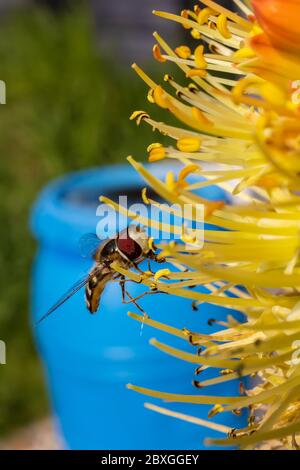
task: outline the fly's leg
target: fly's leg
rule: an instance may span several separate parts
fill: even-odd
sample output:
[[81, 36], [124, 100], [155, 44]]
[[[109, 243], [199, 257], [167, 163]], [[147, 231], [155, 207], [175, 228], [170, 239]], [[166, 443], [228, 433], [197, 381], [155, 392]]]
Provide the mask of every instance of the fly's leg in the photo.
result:
[[139, 300], [148, 295], [161, 294], [167, 294], [166, 292], [160, 291], [158, 290], [154, 290], [156, 291], [147, 291], [134, 298], [126, 291], [125, 290], [127, 296], [131, 299], [129, 301], [125, 301], [122, 303], [127, 304], [133, 303]]
[[[122, 303], [126, 305], [126, 304], [133, 303], [141, 312], [145, 318], [148, 318], [148, 316], [146, 312], [137, 304], [136, 299], [132, 297], [130, 293], [125, 289], [125, 283], [126, 281], [124, 277], [122, 277], [122, 278], [120, 281], [121, 290], [122, 294]], [[126, 301], [126, 295], [130, 300], [128, 301], [127, 299]]]
[[135, 298], [132, 297], [130, 293], [126, 290], [124, 288], [124, 291], [127, 296], [130, 300], [126, 301], [127, 300], [124, 300], [123, 304], [128, 304], [132, 303], [140, 310], [144, 317], [145, 318], [149, 318], [148, 314], [143, 310], [137, 302]]
[[153, 250], [150, 251], [147, 256], [151, 259], [155, 261], [157, 263], [162, 263], [166, 262], [165, 256], [160, 258], [159, 259], [158, 254], [155, 253], [155, 252], [157, 248], [154, 246], [153, 245]]
[[[160, 291], [156, 289], [149, 291], [147, 291], [141, 294], [134, 298], [131, 295], [126, 289], [125, 291], [125, 283], [132, 280], [126, 280], [124, 276], [120, 275], [118, 278], [121, 280], [119, 282], [121, 287], [122, 293], [122, 302], [125, 304], [135, 303], [133, 304], [136, 305], [139, 310], [144, 312], [138, 304], [136, 304], [137, 301], [148, 295], [152, 295], [161, 293], [163, 294], [167, 294], [166, 292]], [[144, 275], [146, 274], [136, 265], [136, 266], [140, 272]], [[131, 300], [127, 301], [125, 300], [125, 293], [129, 298]], [[138, 282], [136, 281], [132, 281], [136, 283], [141, 283], [142, 280]]]
[[122, 279], [119, 282], [121, 288], [122, 298], [122, 303], [126, 302], [125, 301], [125, 281], [126, 283], [125, 277], [121, 275], [122, 276], [118, 276]]
[[141, 279], [140, 281], [136, 281], [132, 279], [125, 279], [123, 280], [125, 281], [120, 281], [120, 278], [116, 278], [111, 280], [110, 279], [110, 283], [118, 283], [120, 284], [122, 282], [125, 284], [128, 283], [141, 284]]
[[150, 258], [149, 256], [147, 262], [148, 266], [148, 270], [152, 273], [150, 274], [155, 274], [152, 269], [151, 266], [151, 260], [155, 261], [157, 263], [161, 264], [166, 262], [166, 259], [164, 258], [157, 258], [157, 254], [156, 256], [153, 252]]
[[[148, 257], [147, 262], [148, 266], [148, 270], [152, 273], [150, 274], [154, 274], [154, 273], [151, 267], [151, 260], [153, 260], [158, 263], [163, 263], [166, 261], [165, 258], [162, 258], [158, 259], [156, 254], [152, 252], [151, 253]], [[138, 264], [134, 262], [131, 262], [132, 266], [142, 275], [144, 275], [145, 274], [143, 270], [139, 268]], [[136, 283], [140, 283], [143, 281], [141, 280]]]
[[150, 259], [147, 260], [148, 268], [148, 270], [153, 276], [154, 272], [152, 271]]
[[[124, 294], [122, 294], [123, 298], [123, 303], [125, 304], [132, 303], [140, 310], [143, 315], [143, 320], [149, 318], [148, 314], [140, 307], [136, 301], [137, 300], [133, 298], [129, 292], [124, 289]], [[140, 334], [141, 336], [143, 331], [144, 325], [144, 320], [141, 325]], [[130, 299], [129, 301], [125, 301], [125, 293], [129, 298]]]
[[[120, 285], [120, 282], [126, 283], [130, 283], [141, 284], [142, 282], [142, 278], [138, 281], [131, 279], [125, 279], [125, 275], [124, 277], [122, 274], [118, 274], [114, 276], [114, 278], [109, 282], [118, 282]], [[121, 278], [121, 282], [120, 280]]]
[[143, 270], [140, 269], [137, 263], [133, 262], [131, 262], [132, 266], [141, 274], [143, 275], [145, 274]]

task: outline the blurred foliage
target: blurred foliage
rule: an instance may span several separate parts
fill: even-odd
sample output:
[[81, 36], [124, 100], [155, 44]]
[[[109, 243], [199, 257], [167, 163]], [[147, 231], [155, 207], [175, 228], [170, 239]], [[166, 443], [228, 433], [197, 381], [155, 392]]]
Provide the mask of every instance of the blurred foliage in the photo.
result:
[[47, 402], [40, 365], [34, 350], [29, 327], [30, 273], [35, 246], [28, 228], [28, 218], [31, 205], [43, 185], [55, 176], [71, 170], [123, 160], [129, 152], [141, 158], [145, 153], [145, 148], [153, 139], [151, 130], [143, 125], [138, 133], [135, 125], [128, 120], [131, 110], [145, 108], [145, 88], [130, 70], [119, 70], [101, 59], [95, 45], [92, 20], [85, 11], [80, 8], [61, 16], [54, 15], [42, 8], [28, 8], [14, 13], [2, 21], [0, 32], [0, 50], [1, 78], [7, 85], [7, 104], [0, 107], [0, 192], [1, 196], [0, 211], [1, 236], [0, 271], [0, 336], [7, 344], [7, 365], [1, 367], [0, 408], [0, 435], [47, 412]]

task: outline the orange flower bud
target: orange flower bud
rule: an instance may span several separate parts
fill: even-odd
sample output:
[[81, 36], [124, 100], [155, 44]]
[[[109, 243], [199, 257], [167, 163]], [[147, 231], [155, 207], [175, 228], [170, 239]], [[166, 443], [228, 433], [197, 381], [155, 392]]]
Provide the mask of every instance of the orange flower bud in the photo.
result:
[[276, 48], [293, 50], [295, 52], [300, 52], [300, 24], [298, 20], [300, 16], [300, 4], [299, 0], [252, 0], [252, 2], [257, 19], [260, 25], [272, 43]]

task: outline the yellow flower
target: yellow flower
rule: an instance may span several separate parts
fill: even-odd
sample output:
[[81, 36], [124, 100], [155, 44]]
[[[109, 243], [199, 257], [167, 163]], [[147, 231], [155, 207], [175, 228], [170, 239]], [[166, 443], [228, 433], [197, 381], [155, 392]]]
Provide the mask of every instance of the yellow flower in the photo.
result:
[[[241, 325], [229, 315], [221, 331], [206, 335], [183, 328], [177, 329], [151, 319], [130, 314], [135, 320], [169, 333], [204, 349], [202, 354], [191, 353], [154, 341], [153, 345], [166, 353], [195, 364], [197, 374], [205, 367], [216, 368], [215, 377], [194, 384], [201, 389], [249, 375], [259, 376], [259, 383], [239, 396], [213, 396], [200, 393], [188, 396], [129, 385], [132, 390], [169, 401], [212, 405], [209, 417], [224, 411], [239, 413], [242, 408], [249, 408], [249, 427], [241, 430], [230, 430], [211, 421], [205, 421], [155, 406], [156, 411], [200, 424], [229, 435], [223, 439], [209, 441], [223, 445], [237, 445], [244, 449], [256, 448], [260, 441], [277, 440], [282, 447], [295, 448], [300, 434], [300, 366], [299, 362], [300, 310], [300, 93], [295, 87], [300, 78], [300, 2], [293, 0], [253, 0], [254, 12], [250, 7], [250, 1], [234, 0], [241, 13], [233, 12], [211, 0], [202, 0], [203, 8], [185, 9], [179, 15], [158, 11], [153, 12], [158, 16], [178, 23], [201, 41], [193, 52], [180, 46], [174, 49], [158, 34], [154, 34], [157, 44], [154, 55], [158, 62], [174, 62], [183, 73], [182, 84], [165, 75], [164, 85], [157, 83], [135, 64], [133, 68], [150, 89], [150, 103], [156, 104], [178, 119], [178, 126], [156, 121], [148, 113], [139, 110], [131, 116], [139, 124], [143, 122], [170, 138], [170, 146], [164, 147], [157, 142], [148, 149], [151, 162], [164, 158], [173, 159], [183, 165], [177, 176], [176, 170], [168, 172], [165, 183], [159, 180], [130, 156], [129, 161], [161, 198], [183, 207], [187, 202], [193, 207], [200, 202], [205, 205], [205, 220], [223, 230], [206, 230], [203, 249], [190, 252], [173, 243], [162, 245], [163, 253], [174, 266], [174, 272], [157, 272], [153, 277], [141, 276], [116, 265], [114, 269], [151, 289], [153, 285], [160, 291], [190, 299], [195, 307], [206, 302], [236, 310], [244, 314], [248, 320]], [[233, 203], [229, 205], [221, 201], [211, 202], [199, 197], [196, 190], [216, 183], [231, 194]], [[208, 293], [201, 293], [188, 287], [206, 286]], [[126, 209], [108, 201], [124, 214]], [[166, 229], [175, 234], [176, 227], [169, 225]], [[186, 177], [192, 173], [194, 182], [189, 183]], [[150, 201], [163, 209], [159, 202]]]

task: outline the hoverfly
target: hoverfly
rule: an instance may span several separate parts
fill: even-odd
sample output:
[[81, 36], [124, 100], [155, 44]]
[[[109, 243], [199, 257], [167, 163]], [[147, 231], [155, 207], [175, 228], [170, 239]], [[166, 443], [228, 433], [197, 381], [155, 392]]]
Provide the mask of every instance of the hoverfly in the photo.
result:
[[[133, 267], [141, 273], [144, 273], [137, 265], [145, 259], [154, 260], [159, 263], [164, 262], [164, 258], [158, 259], [155, 253], [155, 248], [150, 248], [149, 239], [144, 231], [135, 225], [131, 225], [117, 234], [116, 237], [105, 240], [101, 244], [96, 235], [88, 234], [88, 243], [94, 246], [92, 258], [96, 261], [88, 275], [79, 281], [40, 318], [37, 323], [38, 324], [51, 314], [82, 288], [85, 286], [85, 298], [87, 308], [91, 314], [96, 313], [99, 307], [101, 296], [106, 285], [110, 281], [119, 281], [122, 292], [122, 302], [125, 303], [133, 303], [144, 313], [141, 307], [137, 304], [136, 300], [147, 294], [156, 293], [160, 291], [153, 291], [147, 292], [134, 299], [125, 289], [125, 277], [112, 269], [111, 265], [114, 261], [118, 262], [120, 266], [126, 269]], [[130, 300], [126, 302], [125, 299], [126, 294]], [[93, 239], [89, 238], [92, 235]]]

